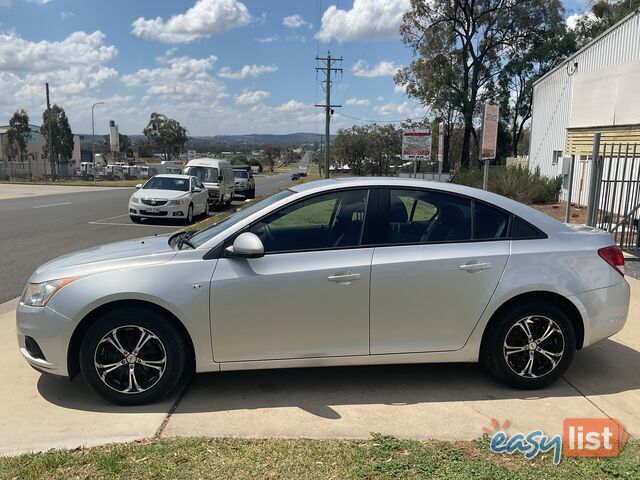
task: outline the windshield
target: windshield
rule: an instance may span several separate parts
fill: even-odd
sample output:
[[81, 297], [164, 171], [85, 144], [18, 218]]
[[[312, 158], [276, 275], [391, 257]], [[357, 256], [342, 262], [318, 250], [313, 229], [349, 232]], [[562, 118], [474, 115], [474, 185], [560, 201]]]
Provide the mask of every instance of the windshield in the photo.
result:
[[146, 189], [170, 190], [179, 191], [189, 191], [189, 179], [183, 178], [157, 177], [153, 177], [141, 188]]
[[284, 190], [271, 196], [248, 207], [233, 214], [220, 222], [200, 231], [189, 239], [196, 248], [217, 235], [253, 214], [266, 207], [293, 194], [293, 190]]
[[218, 168], [214, 167], [194, 166], [184, 168], [184, 175], [190, 175], [195, 176], [200, 179], [204, 183], [218, 183]]
[[248, 172], [244, 170], [234, 170], [234, 176], [237, 178], [248, 178]]

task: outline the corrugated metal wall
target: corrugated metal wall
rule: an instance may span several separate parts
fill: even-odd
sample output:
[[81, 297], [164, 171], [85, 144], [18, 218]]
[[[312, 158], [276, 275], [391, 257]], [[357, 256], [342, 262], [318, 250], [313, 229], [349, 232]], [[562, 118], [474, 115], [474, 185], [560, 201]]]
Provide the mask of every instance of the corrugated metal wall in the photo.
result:
[[[553, 150], [565, 151], [566, 129], [570, 124], [570, 116], [573, 80], [576, 74], [585, 73], [605, 69], [614, 65], [625, 63], [640, 59], [640, 9], [633, 16], [622, 22], [579, 52], [534, 85], [530, 149], [530, 168], [540, 167], [541, 173], [550, 176], [560, 175], [562, 171], [562, 161], [552, 166]], [[579, 63], [574, 73], [574, 62]]]

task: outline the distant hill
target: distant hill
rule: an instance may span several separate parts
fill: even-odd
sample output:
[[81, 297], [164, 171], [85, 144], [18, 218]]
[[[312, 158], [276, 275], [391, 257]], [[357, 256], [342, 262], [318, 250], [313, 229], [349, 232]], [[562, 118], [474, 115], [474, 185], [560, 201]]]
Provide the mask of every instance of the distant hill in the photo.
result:
[[[188, 145], [195, 146], [202, 144], [233, 145], [253, 145], [257, 146], [272, 145], [289, 145], [318, 144], [322, 138], [319, 133], [293, 133], [289, 134], [254, 134], [232, 135], [198, 136], [191, 136]], [[144, 139], [144, 135], [129, 135], [130, 140], [140, 140]], [[85, 140], [90, 141], [92, 135], [83, 135]], [[100, 137], [96, 135], [96, 141], [100, 141]], [[330, 136], [333, 139], [335, 135]]]

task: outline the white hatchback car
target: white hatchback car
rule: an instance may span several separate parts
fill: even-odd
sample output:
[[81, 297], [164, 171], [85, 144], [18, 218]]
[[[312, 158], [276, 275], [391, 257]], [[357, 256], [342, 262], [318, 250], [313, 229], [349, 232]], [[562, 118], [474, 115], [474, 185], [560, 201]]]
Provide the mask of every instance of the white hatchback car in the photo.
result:
[[131, 220], [136, 223], [140, 222], [142, 218], [165, 218], [182, 219], [188, 224], [192, 223], [194, 216], [202, 214], [207, 216], [209, 212], [208, 194], [205, 186], [197, 177], [186, 175], [165, 175], [155, 175], [145, 183], [136, 185], [137, 190], [131, 197], [129, 201], [129, 212]]

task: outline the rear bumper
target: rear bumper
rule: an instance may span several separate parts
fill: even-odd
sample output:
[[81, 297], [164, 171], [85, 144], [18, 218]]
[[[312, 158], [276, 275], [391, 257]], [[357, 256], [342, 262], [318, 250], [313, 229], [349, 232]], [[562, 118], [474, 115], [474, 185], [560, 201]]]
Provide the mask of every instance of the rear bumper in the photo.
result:
[[615, 285], [582, 293], [569, 298], [579, 305], [584, 321], [585, 331], [583, 347], [585, 347], [607, 338], [617, 333], [624, 327], [628, 315], [630, 296], [630, 288], [627, 282], [623, 280]]

